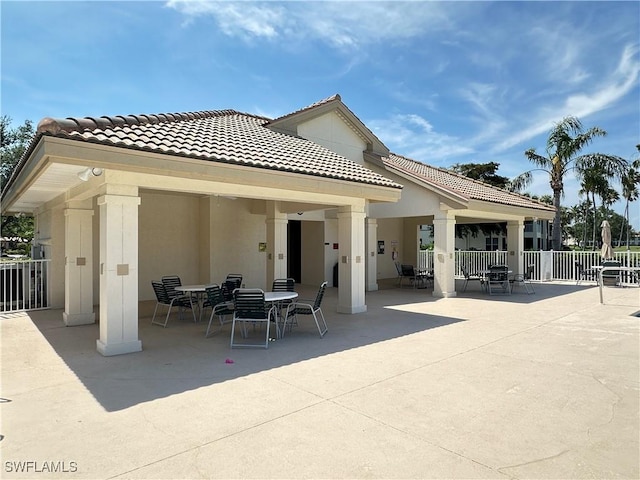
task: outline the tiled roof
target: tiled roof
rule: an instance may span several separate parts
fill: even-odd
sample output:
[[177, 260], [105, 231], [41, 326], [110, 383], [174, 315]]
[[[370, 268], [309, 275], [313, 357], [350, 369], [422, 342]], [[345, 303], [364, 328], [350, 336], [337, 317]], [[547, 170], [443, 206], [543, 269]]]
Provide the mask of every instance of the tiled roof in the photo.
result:
[[43, 119], [38, 126], [38, 135], [48, 135], [99, 144], [232, 164], [317, 176], [401, 189], [402, 186], [382, 176], [315, 143], [302, 138], [273, 131], [264, 126], [270, 119], [231, 110], [220, 110], [169, 114], [135, 115], [92, 118]]
[[280, 120], [293, 116], [306, 111], [311, 110], [319, 106], [330, 103], [336, 101], [341, 101], [341, 98], [339, 94], [334, 94], [334, 95], [316, 102], [312, 104], [295, 111], [287, 114], [276, 119], [273, 119], [273, 121]]
[[554, 211], [553, 207], [525, 196], [507, 191], [467, 177], [445, 169], [433, 167], [417, 161], [393, 153], [383, 159], [384, 165], [402, 171], [422, 181], [440, 188], [460, 194], [469, 199], [480, 200], [493, 203], [543, 210]]

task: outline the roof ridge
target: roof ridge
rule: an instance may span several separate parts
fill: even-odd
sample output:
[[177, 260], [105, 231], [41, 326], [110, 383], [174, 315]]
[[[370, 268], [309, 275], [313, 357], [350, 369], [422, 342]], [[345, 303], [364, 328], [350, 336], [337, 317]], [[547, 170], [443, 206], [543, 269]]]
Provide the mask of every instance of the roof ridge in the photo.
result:
[[[57, 118], [45, 117], [38, 124], [36, 131], [38, 133], [46, 133], [57, 134], [61, 132], [68, 132], [111, 128], [138, 125], [167, 123], [217, 117], [234, 114], [242, 114], [232, 109], [226, 109], [224, 110], [218, 110], [174, 113], [144, 114], [138, 114], [92, 117], [75, 117]], [[265, 118], [254, 115], [250, 115], [259, 118]]]
[[330, 103], [334, 101], [341, 101], [341, 96], [337, 93], [333, 95], [313, 103], [307, 106], [286, 114], [279, 117], [271, 120], [273, 122], [287, 118], [292, 116], [312, 109], [325, 104]]

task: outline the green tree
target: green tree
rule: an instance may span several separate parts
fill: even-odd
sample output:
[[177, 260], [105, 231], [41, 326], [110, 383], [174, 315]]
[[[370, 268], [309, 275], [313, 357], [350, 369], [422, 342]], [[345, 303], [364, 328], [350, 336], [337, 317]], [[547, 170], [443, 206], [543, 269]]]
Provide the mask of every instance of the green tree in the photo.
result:
[[16, 128], [11, 127], [12, 121], [10, 117], [4, 115], [0, 117], [0, 153], [1, 157], [0, 174], [0, 190], [4, 189], [4, 187], [15, 167], [21, 158], [35, 134], [33, 124], [30, 120], [26, 120], [23, 125]]
[[493, 162], [482, 164], [471, 163], [465, 164], [455, 164], [450, 167], [450, 170], [463, 175], [469, 178], [483, 182], [499, 188], [507, 188], [510, 182], [509, 178], [502, 176], [496, 174], [500, 164]]
[[591, 143], [594, 138], [600, 136], [605, 136], [606, 132], [598, 127], [593, 127], [584, 132], [582, 124], [576, 117], [568, 116], [554, 126], [547, 137], [546, 156], [538, 154], [533, 148], [526, 151], [524, 156], [539, 168], [523, 173], [513, 181], [514, 188], [519, 189], [531, 183], [532, 179], [532, 171], [541, 170], [549, 173], [549, 182], [553, 195], [553, 205], [556, 210], [553, 222], [552, 237], [553, 250], [562, 250], [562, 218], [561, 201], [564, 191], [564, 181], [567, 174], [572, 170], [583, 171], [591, 164], [600, 163], [606, 171], [621, 172], [626, 168], [627, 161], [619, 157], [597, 153], [578, 155], [583, 148]]
[[[470, 163], [466, 164], [455, 164], [450, 167], [450, 170], [469, 178], [500, 188], [506, 188], [510, 182], [508, 178], [495, 174], [499, 167], [499, 163], [490, 162], [483, 164]], [[486, 236], [495, 235], [506, 234], [506, 223], [484, 223], [480, 224], [458, 224], [455, 229], [455, 233], [458, 238], [472, 237], [476, 237], [481, 233]]]
[[[640, 159], [636, 159], [632, 163], [621, 179], [622, 191], [622, 196], [625, 200], [624, 218], [625, 219], [620, 230], [620, 235], [618, 244], [621, 245], [622, 241], [623, 233], [626, 227], [626, 244], [628, 249], [629, 247], [630, 226], [629, 223], [629, 204], [634, 201], [638, 200], [640, 193], [638, 186], [640, 183]], [[639, 152], [640, 150], [640, 145], [636, 145]]]
[[[22, 157], [34, 135], [33, 123], [27, 119], [21, 127], [11, 128], [11, 118], [3, 115], [0, 119], [0, 190], [3, 190], [16, 166]], [[21, 215], [2, 215], [0, 232], [3, 237], [24, 239], [30, 242], [33, 237], [34, 229], [33, 217]], [[17, 242], [9, 242], [9, 247], [5, 253], [29, 254], [29, 245]]]

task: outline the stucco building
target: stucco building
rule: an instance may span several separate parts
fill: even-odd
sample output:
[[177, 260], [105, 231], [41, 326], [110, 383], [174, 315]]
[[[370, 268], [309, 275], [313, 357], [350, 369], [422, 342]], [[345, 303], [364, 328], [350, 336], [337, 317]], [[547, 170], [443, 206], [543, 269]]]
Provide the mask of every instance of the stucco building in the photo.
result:
[[104, 356], [138, 351], [143, 347], [138, 334], [138, 302], [155, 298], [150, 281], [168, 274], [179, 274], [185, 283], [220, 282], [229, 272], [242, 272], [245, 285], [267, 289], [274, 278], [291, 277], [304, 284], [332, 283], [334, 267], [338, 268], [338, 311], [345, 313], [366, 312], [366, 290], [375, 290], [379, 279], [396, 277], [394, 259], [413, 264], [417, 255], [420, 225], [434, 225], [434, 296], [455, 296], [454, 261], [455, 223], [507, 222], [507, 242], [512, 270], [521, 272], [525, 220], [554, 218], [549, 206], [392, 153], [336, 95], [275, 120], [231, 110], [90, 118], [42, 119], [36, 136], [1, 194], [4, 214], [22, 212], [36, 216], [35, 242], [45, 258], [51, 258], [50, 306], [64, 309], [63, 318], [68, 326], [95, 322], [94, 305], [98, 305], [100, 336], [96, 346]]

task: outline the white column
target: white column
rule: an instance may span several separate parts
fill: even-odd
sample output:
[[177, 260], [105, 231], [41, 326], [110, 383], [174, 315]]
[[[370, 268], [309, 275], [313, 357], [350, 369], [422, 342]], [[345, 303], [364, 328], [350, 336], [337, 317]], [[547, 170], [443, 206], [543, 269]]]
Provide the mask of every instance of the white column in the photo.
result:
[[95, 315], [93, 309], [93, 254], [92, 245], [93, 241], [92, 222], [93, 210], [89, 208], [68, 208], [64, 210], [65, 222], [65, 308], [63, 314], [63, 320], [67, 326], [90, 324], [95, 323]]
[[338, 220], [338, 228], [339, 250], [338, 266], [339, 283], [337, 312], [342, 313], [361, 313], [367, 310], [365, 302], [365, 234], [364, 221], [365, 215], [364, 206], [356, 205], [339, 207], [337, 216]]
[[515, 221], [507, 221], [507, 239], [508, 261], [509, 269], [513, 271], [514, 274], [520, 274], [524, 273], [523, 263], [524, 239], [524, 220], [519, 220]]
[[433, 297], [456, 297], [454, 271], [455, 273], [455, 215], [446, 211], [437, 211], [433, 220], [434, 230], [434, 284]]
[[138, 208], [140, 201], [139, 196], [112, 195], [108, 194], [97, 198], [100, 209], [100, 337], [97, 341], [97, 349], [101, 354], [108, 356], [142, 351], [142, 344], [138, 337]]
[[267, 289], [270, 289], [274, 279], [288, 277], [287, 268], [287, 264], [288, 260], [287, 255], [288, 248], [287, 227], [288, 222], [286, 215], [280, 211], [280, 201], [267, 201], [267, 208], [266, 228], [267, 232], [267, 265], [266, 272], [267, 276], [266, 281]]
[[[366, 217], [366, 250], [367, 254], [366, 259], [366, 291], [378, 291], [377, 274], [377, 219]], [[390, 254], [388, 251], [384, 254]]]

